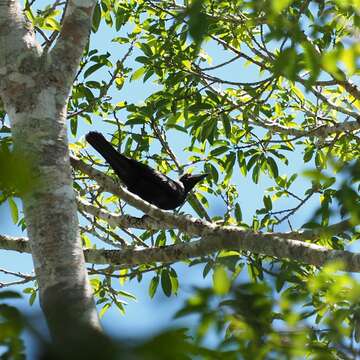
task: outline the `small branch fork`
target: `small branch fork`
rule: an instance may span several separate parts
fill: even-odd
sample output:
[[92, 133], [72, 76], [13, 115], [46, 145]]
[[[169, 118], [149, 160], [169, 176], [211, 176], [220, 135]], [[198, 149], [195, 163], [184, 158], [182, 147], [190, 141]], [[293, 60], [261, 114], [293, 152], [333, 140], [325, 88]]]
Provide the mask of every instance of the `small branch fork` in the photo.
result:
[[0, 288], [10, 287], [11, 286], [15, 285], [19, 285], [27, 283], [35, 280], [35, 275], [26, 274], [19, 272], [15, 272], [0, 268], [0, 273], [18, 278], [20, 278], [20, 280], [17, 280], [5, 283], [6, 282], [0, 282]]

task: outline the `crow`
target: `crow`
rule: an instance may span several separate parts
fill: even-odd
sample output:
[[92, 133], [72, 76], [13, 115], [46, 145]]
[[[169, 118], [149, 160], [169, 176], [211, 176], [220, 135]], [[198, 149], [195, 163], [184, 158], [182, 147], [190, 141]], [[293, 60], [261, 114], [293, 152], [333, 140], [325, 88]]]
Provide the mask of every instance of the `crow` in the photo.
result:
[[129, 191], [137, 195], [144, 200], [164, 210], [171, 210], [176, 208], [184, 203], [188, 194], [196, 184], [206, 177], [209, 174], [202, 174], [196, 175], [186, 174], [180, 177], [178, 181], [173, 180], [161, 173], [144, 164], [121, 154], [109, 143], [101, 133], [95, 132], [89, 132], [86, 136], [87, 141], [108, 163], [120, 179], [126, 186]]

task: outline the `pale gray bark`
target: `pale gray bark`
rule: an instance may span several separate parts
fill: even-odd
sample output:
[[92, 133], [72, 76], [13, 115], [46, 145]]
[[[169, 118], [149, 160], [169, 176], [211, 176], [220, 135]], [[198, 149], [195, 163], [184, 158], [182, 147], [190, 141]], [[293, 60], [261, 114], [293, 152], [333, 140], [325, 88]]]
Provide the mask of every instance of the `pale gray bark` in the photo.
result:
[[[230, 250], [247, 251], [270, 256], [280, 259], [290, 259], [301, 263], [313, 265], [320, 267], [333, 261], [338, 261], [341, 269], [352, 272], [360, 272], [360, 254], [339, 250], [335, 250], [307, 242], [286, 238], [287, 233], [283, 239], [280, 234], [259, 233], [234, 227], [224, 227], [202, 223], [190, 218], [169, 214], [179, 218], [179, 222], [186, 225], [191, 229], [198, 228], [198, 233], [207, 233], [198, 240], [169, 246], [140, 249], [128, 248], [120, 250], [88, 249], [84, 250], [86, 261], [93, 264], [115, 265], [121, 268], [127, 268], [144, 264], [149, 264], [158, 262], [165, 263], [171, 263], [196, 257], [206, 256], [221, 250]], [[0, 235], [0, 249], [30, 253], [31, 251], [26, 238], [16, 238], [8, 236]], [[307, 232], [308, 237], [320, 236], [316, 231], [312, 232]], [[154, 228], [154, 223], [150, 223], [151, 228]], [[141, 222], [141, 218], [133, 222]], [[163, 219], [166, 223], [167, 216]], [[145, 225], [141, 224], [141, 228]]]
[[[150, 217], [144, 217], [140, 218], [127, 215], [122, 215], [110, 212], [89, 203], [79, 198], [78, 201], [78, 209], [98, 218], [104, 221], [113, 228], [119, 227], [120, 228], [131, 228], [153, 230], [165, 230], [174, 229], [174, 227], [170, 226], [165, 222], [159, 221]], [[266, 234], [267, 236], [293, 240], [307, 240], [318, 241], [320, 237], [328, 234], [332, 236], [344, 232], [349, 231], [352, 227], [348, 219], [329, 226], [325, 229], [322, 228], [310, 230], [304, 230], [287, 232], [271, 233]], [[105, 189], [108, 189], [107, 183], [102, 183]], [[236, 229], [243, 230], [239, 227], [231, 227]], [[196, 236], [196, 234], [189, 234], [188, 235], [192, 235]], [[113, 181], [110, 178], [109, 181]]]
[[84, 328], [100, 329], [99, 322], [86, 270], [81, 241], [79, 235], [76, 202], [73, 190], [66, 129], [66, 117], [67, 99], [75, 73], [88, 38], [94, 1], [90, 0], [70, 1], [59, 40], [50, 54], [43, 53], [34, 36], [34, 32], [24, 19], [18, 2], [13, 0], [0, 1], [0, 94], [10, 119], [15, 150], [31, 165], [33, 187], [22, 198], [24, 211], [37, 280], [39, 285], [41, 306], [45, 313], [50, 330], [55, 340], [62, 342], [79, 332]]
[[304, 130], [295, 128], [291, 128], [277, 124], [264, 122], [256, 124], [262, 127], [282, 134], [289, 135], [297, 137], [310, 136], [315, 136], [324, 139], [329, 136], [335, 134], [340, 134], [348, 132], [355, 132], [360, 130], [360, 120], [356, 121], [349, 121], [332, 125], [321, 125], [312, 129], [308, 130]]

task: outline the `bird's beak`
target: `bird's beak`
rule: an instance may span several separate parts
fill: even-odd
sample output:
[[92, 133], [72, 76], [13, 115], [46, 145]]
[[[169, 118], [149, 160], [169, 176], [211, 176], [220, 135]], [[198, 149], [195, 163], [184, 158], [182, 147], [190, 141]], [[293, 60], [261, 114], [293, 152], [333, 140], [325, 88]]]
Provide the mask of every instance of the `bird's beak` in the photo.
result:
[[195, 182], [197, 182], [195, 183], [199, 182], [209, 175], [208, 173], [204, 173], [204, 174], [193, 175], [192, 174], [190, 178]]

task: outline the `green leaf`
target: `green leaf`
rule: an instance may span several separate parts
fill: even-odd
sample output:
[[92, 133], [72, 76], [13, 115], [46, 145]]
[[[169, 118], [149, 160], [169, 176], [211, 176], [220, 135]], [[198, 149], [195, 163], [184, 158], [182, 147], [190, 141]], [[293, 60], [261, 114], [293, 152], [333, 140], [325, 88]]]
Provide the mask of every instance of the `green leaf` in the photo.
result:
[[179, 287], [179, 283], [176, 271], [175, 270], [171, 268], [170, 270], [170, 274], [171, 284], [172, 293], [177, 294], [178, 289]]
[[137, 300], [136, 296], [135, 296], [132, 294], [128, 292], [123, 290], [119, 290], [118, 293], [118, 295], [128, 298], [135, 301]]
[[163, 269], [161, 273], [161, 283], [162, 289], [164, 293], [167, 297], [170, 297], [172, 292], [172, 285], [170, 275], [168, 270], [167, 269]]
[[192, 63], [188, 60], [183, 60], [182, 63], [185, 67], [186, 68], [190, 70], [191, 70], [192, 66]]
[[84, 78], [86, 78], [93, 73], [105, 65], [102, 63], [96, 63], [92, 65], [84, 72]]
[[277, 14], [281, 12], [293, 2], [295, 0], [272, 0], [271, 2], [272, 10]]
[[99, 317], [102, 318], [107, 311], [111, 306], [111, 303], [106, 303], [102, 308], [99, 313]]
[[208, 29], [209, 23], [207, 16], [202, 10], [202, 0], [193, 0], [190, 7], [188, 11], [189, 18], [188, 22], [189, 28], [189, 33], [196, 43], [196, 47], [200, 45]]
[[159, 282], [159, 276], [154, 276], [151, 281], [149, 287], [149, 295], [152, 299], [153, 298], [156, 292]]
[[146, 68], [144, 67], [140, 67], [142, 68], [137, 69], [131, 76], [130, 80], [133, 81], [138, 79], [142, 77], [142, 76], [145, 72]]
[[260, 156], [259, 154], [256, 154], [252, 156], [248, 162], [246, 167], [247, 169], [248, 172], [254, 165], [258, 160]]
[[324, 189], [327, 188], [331, 187], [336, 181], [336, 178], [334, 177], [328, 177], [330, 178], [326, 179], [322, 186]]
[[143, 43], [141, 44], [140, 45], [140, 49], [144, 52], [147, 57], [152, 57], [153, 55], [152, 49], [151, 48], [148, 44], [144, 43]]
[[278, 57], [275, 62], [273, 70], [275, 74], [279, 75], [283, 75], [287, 77], [287, 78], [291, 80], [295, 80], [300, 70], [300, 58], [297, 53], [296, 49], [293, 47], [289, 47], [280, 52]]
[[224, 267], [222, 266], [216, 266], [214, 270], [213, 276], [213, 280], [214, 292], [218, 295], [226, 295], [230, 289], [231, 285], [231, 282]]
[[321, 68], [321, 58], [312, 43], [308, 41], [304, 41], [302, 45], [304, 49], [304, 59], [307, 66], [310, 71], [310, 76], [308, 81], [308, 85], [311, 85], [318, 78]]
[[278, 173], [278, 167], [275, 161], [272, 157], [267, 157], [266, 162], [267, 160], [267, 167], [269, 171], [271, 176], [275, 179], [277, 178], [279, 174]]
[[0, 294], [0, 299], [12, 299], [21, 298], [22, 296], [18, 292], [12, 291], [8, 290], [10, 291], [1, 291]]
[[151, 62], [151, 59], [147, 58], [149, 57], [143, 56], [139, 56], [135, 58], [135, 61], [143, 64], [147, 64]]
[[188, 198], [188, 201], [191, 206], [196, 213], [202, 218], [204, 216], [204, 212], [202, 208], [201, 207], [192, 195], [191, 194]]
[[151, 69], [147, 71], [144, 76], [143, 80], [144, 84], [152, 75], [154, 75], [155, 72]]
[[237, 222], [241, 222], [242, 220], [242, 213], [240, 205], [237, 203], [236, 202], [235, 209], [235, 217], [237, 221]]
[[116, 37], [112, 39], [112, 42], [116, 42], [120, 44], [129, 43], [130, 39], [126, 37]]
[[95, 34], [97, 32], [100, 24], [101, 18], [101, 8], [99, 3], [97, 3], [94, 9], [92, 21], [92, 30]]
[[280, 276], [276, 276], [276, 280], [275, 285], [277, 292], [279, 293], [283, 287], [285, 283], [285, 278], [279, 275]]
[[257, 184], [259, 180], [260, 172], [260, 167], [258, 163], [254, 166], [254, 168], [252, 174], [252, 179], [255, 184]]
[[212, 267], [213, 264], [209, 262], [207, 262], [203, 270], [203, 278], [205, 278], [208, 274], [210, 271], [211, 270], [213, 269], [213, 265]]
[[245, 176], [247, 175], [247, 167], [245, 158], [244, 154], [240, 149], [237, 153], [237, 159], [240, 170], [244, 177]]
[[[123, 8], [119, 6], [115, 16], [115, 27], [116, 31], [119, 31], [121, 27], [122, 26], [128, 21], [130, 14], [125, 12]], [[128, 37], [126, 42], [128, 42], [130, 41], [130, 37]]]
[[210, 163], [207, 163], [205, 168], [205, 172], [206, 172], [210, 173], [212, 181], [214, 181], [216, 183], [218, 182], [219, 176], [218, 172], [215, 166]]
[[211, 119], [205, 123], [200, 127], [201, 131], [201, 140], [203, 141], [208, 140], [209, 143], [212, 144], [214, 140], [215, 135], [217, 128], [217, 119], [213, 118]]
[[218, 147], [214, 149], [210, 152], [210, 155], [216, 157], [228, 151], [229, 149], [229, 147], [227, 146], [222, 146]]
[[265, 204], [265, 209], [268, 211], [272, 210], [272, 202], [270, 196], [266, 195], [263, 198], [264, 206]]
[[327, 168], [326, 157], [325, 153], [321, 150], [318, 150], [315, 157], [315, 163], [318, 168], [323, 169]]
[[119, 272], [120, 277], [119, 278], [119, 282], [121, 286], [123, 286], [127, 280], [127, 277], [124, 275], [127, 275], [129, 270], [127, 269], [120, 269]]
[[115, 300], [114, 302], [116, 306], [116, 307], [121, 313], [123, 315], [125, 314], [125, 310], [124, 303], [125, 305], [127, 304], [120, 301]]
[[70, 120], [70, 124], [71, 134], [75, 137], [77, 133], [78, 123], [78, 117], [76, 116], [72, 116]]
[[311, 147], [311, 148], [306, 149], [304, 155], [303, 159], [305, 163], [310, 161], [312, 159], [314, 152], [314, 148]]
[[234, 152], [230, 152], [226, 158], [225, 163], [225, 170], [227, 174], [232, 174], [232, 173], [236, 159], [236, 154]]
[[229, 139], [231, 138], [231, 122], [228, 116], [222, 116], [222, 121], [225, 132], [226, 137]]
[[17, 205], [13, 198], [14, 197], [9, 197], [8, 200], [8, 202], [10, 209], [12, 220], [14, 224], [17, 224], [19, 220], [19, 214]]
[[32, 306], [34, 303], [36, 299], [36, 296], [37, 294], [35, 290], [31, 295], [29, 299], [29, 304]]

